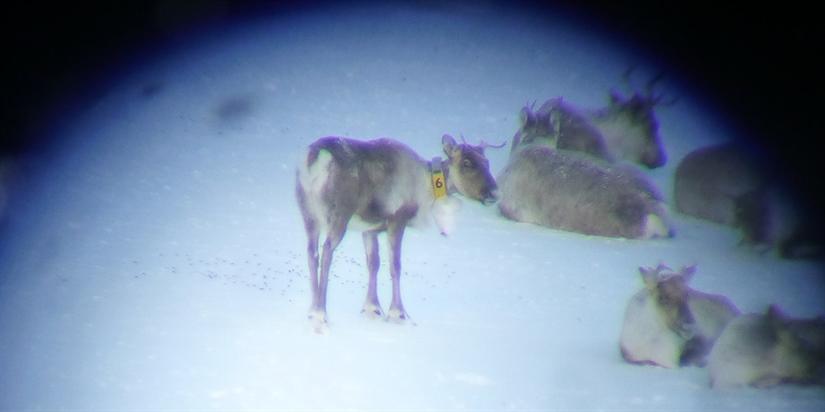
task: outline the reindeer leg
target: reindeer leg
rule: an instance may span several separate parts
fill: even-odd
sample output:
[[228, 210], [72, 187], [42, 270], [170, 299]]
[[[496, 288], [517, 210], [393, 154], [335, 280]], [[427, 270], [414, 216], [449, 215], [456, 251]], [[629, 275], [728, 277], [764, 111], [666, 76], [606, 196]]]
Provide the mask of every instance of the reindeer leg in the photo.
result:
[[320, 233], [318, 221], [306, 207], [307, 201], [306, 194], [302, 186], [299, 183], [296, 188], [296, 194], [301, 210], [308, 241], [307, 248], [307, 257], [309, 272], [309, 277], [312, 299], [309, 316], [310, 320], [317, 318], [322, 319], [325, 323], [325, 318], [320, 301], [318, 271], [319, 267], [318, 244]]
[[401, 266], [400, 262], [402, 239], [406, 226], [406, 222], [390, 222], [387, 227], [388, 239], [391, 260], [390, 269], [392, 281], [392, 299], [389, 310], [387, 320], [397, 323], [407, 323], [414, 324], [404, 309], [401, 297], [400, 288], [400, 284]]
[[306, 220], [306, 227], [308, 240], [307, 253], [309, 272], [309, 277], [312, 296], [312, 302], [310, 310], [310, 319], [312, 319], [312, 315], [316, 308], [318, 308], [319, 302], [318, 300], [319, 296], [318, 274], [319, 262], [318, 249], [319, 231], [314, 221]]
[[380, 264], [379, 252], [377, 235], [379, 231], [365, 231], [362, 234], [366, 254], [366, 258], [369, 274], [369, 278], [368, 289], [365, 302], [363, 307], [361, 313], [369, 317], [384, 317], [384, 313], [379, 302], [377, 294], [377, 274]]
[[320, 333], [324, 331], [327, 323], [326, 308], [326, 302], [329, 273], [335, 248], [339, 245], [346, 231], [346, 227], [348, 219], [344, 219], [342, 224], [340, 220], [331, 224], [324, 244], [321, 259], [320, 275], [315, 292], [316, 296], [313, 300], [313, 305], [309, 317], [312, 322], [315, 326], [315, 331]]

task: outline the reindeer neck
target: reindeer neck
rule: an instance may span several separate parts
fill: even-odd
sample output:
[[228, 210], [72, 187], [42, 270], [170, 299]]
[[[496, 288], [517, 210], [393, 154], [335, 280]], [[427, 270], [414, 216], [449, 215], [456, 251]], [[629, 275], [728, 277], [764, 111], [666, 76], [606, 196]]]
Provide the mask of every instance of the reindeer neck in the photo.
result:
[[601, 107], [603, 108], [593, 109], [589, 110], [584, 113], [586, 118], [592, 122], [599, 123], [603, 123], [613, 121], [616, 115], [616, 111], [610, 107]]
[[442, 162], [442, 169], [444, 173], [445, 179], [447, 183], [447, 195], [451, 195], [459, 192], [458, 191], [455, 185], [454, 185], [450, 176], [450, 166], [451, 164], [449, 159], [443, 159]]
[[[449, 174], [449, 159], [442, 159], [438, 155], [428, 162], [428, 167], [431, 177], [434, 196], [437, 199], [444, 196], [449, 196], [457, 191], [454, 186], [450, 183]], [[439, 184], [443, 186], [438, 187]]]

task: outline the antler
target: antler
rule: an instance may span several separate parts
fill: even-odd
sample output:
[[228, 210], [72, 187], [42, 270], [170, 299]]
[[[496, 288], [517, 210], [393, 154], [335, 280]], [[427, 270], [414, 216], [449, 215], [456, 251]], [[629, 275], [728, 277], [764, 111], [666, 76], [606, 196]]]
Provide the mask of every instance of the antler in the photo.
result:
[[635, 94], [635, 91], [632, 84], [631, 79], [632, 74], [635, 69], [635, 65], [629, 65], [622, 75], [622, 80], [625, 86], [629, 91], [630, 93]]
[[487, 148], [501, 148], [505, 146], [507, 142], [507, 140], [506, 140], [502, 143], [499, 145], [493, 145], [486, 143], [482, 138], [479, 145], [481, 148], [483, 150]]
[[[502, 143], [499, 145], [493, 145], [486, 143], [482, 138], [480, 142], [480, 144], [476, 147], [478, 147], [482, 150], [483, 150], [490, 147], [495, 148], [502, 148], [507, 143], [507, 139]], [[469, 144], [466, 140], [463, 135], [463, 133], [460, 133], [461, 138], [463, 143], [465, 144]]]
[[649, 80], [646, 84], [645, 89], [645, 93], [646, 97], [653, 105], [658, 106], [670, 106], [674, 104], [678, 101], [679, 97], [678, 96], [671, 98], [667, 100], [663, 100], [664, 94], [655, 95], [653, 91], [654, 85], [665, 77], [665, 73], [663, 69], [655, 76]]
[[680, 96], [673, 97], [666, 101], [662, 100], [663, 95], [658, 95], [653, 102], [656, 106], [663, 106], [667, 107], [673, 105], [679, 100]]
[[[674, 274], [672, 269], [661, 262], [659, 262], [656, 268], [652, 268], [654, 267], [646, 268], [640, 267], [640, 270], [647, 273], [651, 280], [655, 280], [657, 282], [673, 276]], [[662, 273], [664, 272], [672, 272], [670, 273]]]
[[[663, 79], [665, 75], [664, 70], [658, 72], [655, 76], [648, 81], [645, 86], [645, 95], [649, 98], [654, 99], [653, 92], [653, 88], [655, 84]], [[658, 100], [658, 96], [656, 99]]]
[[663, 100], [663, 94], [655, 94], [653, 90], [656, 84], [666, 77], [665, 70], [659, 71], [656, 75], [646, 82], [643, 94], [639, 93], [633, 88], [630, 77], [636, 66], [629, 66], [622, 76], [623, 81], [625, 85], [634, 95], [639, 94], [653, 106], [670, 106], [678, 101], [679, 97], [675, 97], [668, 100], [667, 101]]

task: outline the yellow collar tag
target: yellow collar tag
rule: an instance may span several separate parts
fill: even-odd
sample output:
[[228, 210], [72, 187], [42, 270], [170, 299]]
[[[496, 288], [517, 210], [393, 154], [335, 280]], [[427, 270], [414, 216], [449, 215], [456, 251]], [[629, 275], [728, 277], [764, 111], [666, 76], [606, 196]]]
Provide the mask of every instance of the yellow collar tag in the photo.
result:
[[447, 194], [445, 177], [442, 168], [441, 161], [441, 157], [434, 157], [431, 164], [431, 173], [432, 183], [434, 191], [435, 200], [446, 196]]

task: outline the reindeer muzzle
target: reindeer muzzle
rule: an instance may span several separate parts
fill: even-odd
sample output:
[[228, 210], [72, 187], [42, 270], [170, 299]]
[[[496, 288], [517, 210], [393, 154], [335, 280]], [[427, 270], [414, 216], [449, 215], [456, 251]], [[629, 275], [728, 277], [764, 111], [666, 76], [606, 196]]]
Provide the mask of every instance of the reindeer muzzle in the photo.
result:
[[481, 199], [481, 203], [485, 205], [491, 204], [497, 202], [500, 198], [500, 190], [497, 188], [492, 188], [486, 192], [484, 197], [485, 198]]

